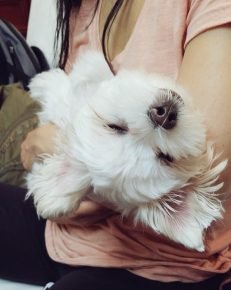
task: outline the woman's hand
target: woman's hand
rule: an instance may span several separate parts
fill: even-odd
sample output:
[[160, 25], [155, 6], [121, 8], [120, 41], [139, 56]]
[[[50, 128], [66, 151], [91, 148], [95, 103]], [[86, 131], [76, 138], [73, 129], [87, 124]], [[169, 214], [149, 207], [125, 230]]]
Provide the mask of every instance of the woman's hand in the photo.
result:
[[53, 154], [55, 150], [54, 141], [54, 139], [57, 133], [57, 128], [54, 124], [48, 123], [50, 124], [43, 125], [35, 129], [28, 133], [25, 139], [21, 145], [21, 161], [23, 165], [24, 168], [29, 171], [32, 167], [33, 162], [34, 162], [39, 155], [44, 153], [49, 154]]
[[86, 200], [81, 202], [79, 208], [73, 212], [67, 215], [63, 216], [53, 219], [52, 220], [60, 224], [66, 224], [82, 226], [86, 226], [93, 225], [100, 221], [104, 220], [110, 216], [114, 215], [116, 213], [110, 208], [106, 207], [94, 202], [89, 200]]

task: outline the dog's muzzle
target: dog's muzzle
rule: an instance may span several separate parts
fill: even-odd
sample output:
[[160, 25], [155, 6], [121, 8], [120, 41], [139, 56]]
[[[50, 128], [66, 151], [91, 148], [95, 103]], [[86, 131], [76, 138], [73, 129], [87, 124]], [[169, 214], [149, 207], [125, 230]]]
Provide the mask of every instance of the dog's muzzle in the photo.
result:
[[183, 100], [182, 99], [176, 92], [169, 90], [165, 89], [161, 89], [161, 93], [159, 103], [151, 106], [148, 111], [148, 115], [152, 122], [155, 126], [160, 126], [165, 129], [168, 130], [172, 129], [176, 126], [178, 117], [179, 109], [179, 104], [183, 104]]

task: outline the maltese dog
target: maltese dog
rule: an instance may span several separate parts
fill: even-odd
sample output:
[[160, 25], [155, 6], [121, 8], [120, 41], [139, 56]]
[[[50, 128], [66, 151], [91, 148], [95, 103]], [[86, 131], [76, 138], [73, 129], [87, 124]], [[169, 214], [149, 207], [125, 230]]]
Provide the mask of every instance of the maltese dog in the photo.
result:
[[[67, 214], [77, 209], [81, 201], [86, 197], [110, 204], [124, 216], [132, 215], [135, 223], [141, 223], [172, 240], [197, 251], [204, 251], [204, 233], [212, 222], [222, 218], [223, 210], [219, 191], [224, 184], [217, 181], [227, 162], [217, 162], [212, 145], [206, 141], [206, 132], [201, 115], [194, 109], [190, 98], [184, 89], [168, 78], [157, 75], [151, 75], [141, 71], [121, 70], [116, 75], [112, 74], [102, 54], [90, 51], [83, 54], [74, 66], [72, 72], [68, 75], [60, 69], [54, 69], [37, 75], [30, 84], [31, 96], [42, 105], [42, 109], [39, 115], [40, 124], [51, 122], [59, 128], [55, 141], [56, 149], [55, 154], [41, 156], [41, 161], [34, 164], [31, 172], [27, 177], [28, 195], [33, 197], [38, 214], [44, 218], [52, 218]], [[89, 187], [93, 188], [90, 195]]]

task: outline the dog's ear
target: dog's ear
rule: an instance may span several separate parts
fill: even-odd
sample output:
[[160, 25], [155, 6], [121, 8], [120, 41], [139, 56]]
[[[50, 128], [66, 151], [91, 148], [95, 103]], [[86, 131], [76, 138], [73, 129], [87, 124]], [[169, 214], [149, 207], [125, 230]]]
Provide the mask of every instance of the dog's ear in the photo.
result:
[[110, 69], [102, 53], [94, 51], [89, 50], [81, 54], [73, 66], [73, 68], [70, 74], [70, 77], [72, 84], [76, 85], [87, 82], [88, 83], [96, 83], [109, 79], [113, 77], [113, 74]]
[[90, 178], [87, 170], [82, 162], [74, 163], [68, 159], [66, 155], [62, 154], [58, 155], [46, 156], [42, 163], [36, 163], [33, 165], [32, 172], [27, 175], [27, 186], [29, 190], [26, 198], [32, 196], [35, 204], [38, 215], [44, 218], [54, 218], [68, 213], [79, 207], [81, 200], [88, 190], [90, 186]]

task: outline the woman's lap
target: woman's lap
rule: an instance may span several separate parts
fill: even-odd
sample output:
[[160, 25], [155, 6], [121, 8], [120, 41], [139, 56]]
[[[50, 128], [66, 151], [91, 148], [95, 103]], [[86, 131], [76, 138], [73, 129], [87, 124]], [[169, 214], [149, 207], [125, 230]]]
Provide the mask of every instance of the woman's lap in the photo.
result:
[[166, 283], [162, 283], [142, 278], [125, 270], [119, 269], [110, 269], [91, 267], [80, 267], [76, 268], [62, 265], [52, 261], [49, 257], [46, 250], [44, 236], [45, 221], [38, 218], [31, 200], [25, 200], [25, 189], [19, 188], [12, 186], [0, 184], [0, 277], [19, 282], [43, 285], [50, 281], [57, 281], [51, 289], [54, 290], [90, 290], [94, 289], [105, 290], [137, 290], [143, 289], [168, 290], [181, 290], [185, 289], [190, 290], [202, 290], [207, 289], [214, 290], [218, 289], [220, 277], [218, 276], [198, 284]]
[[221, 278], [222, 277], [217, 276], [210, 279], [206, 281], [199, 283], [188, 283], [186, 284], [178, 282], [170, 283], [163, 283], [146, 279], [133, 274], [125, 270], [108, 268], [83, 267], [74, 270], [70, 272], [57, 281], [50, 289], [53, 290], [97, 290], [143, 290], [195, 290], [218, 290]]
[[44, 237], [44, 232], [45, 222], [41, 219], [39, 220], [34, 208], [33, 203], [29, 200], [25, 201], [25, 189], [7, 185], [0, 184], [0, 277], [3, 278], [15, 281], [43, 285], [48, 281], [56, 278], [55, 268], [52, 261], [49, 258], [46, 251]]

